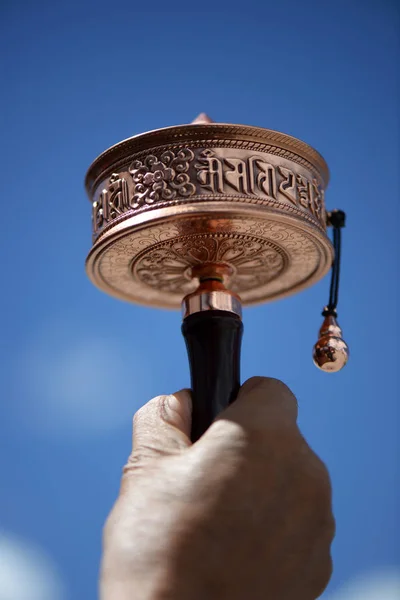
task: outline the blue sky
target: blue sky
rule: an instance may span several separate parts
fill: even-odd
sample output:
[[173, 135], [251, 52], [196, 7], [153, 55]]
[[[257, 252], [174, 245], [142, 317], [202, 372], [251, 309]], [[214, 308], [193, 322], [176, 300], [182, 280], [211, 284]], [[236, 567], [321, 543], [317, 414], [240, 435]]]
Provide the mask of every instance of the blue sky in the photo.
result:
[[[332, 172], [326, 199], [328, 208], [342, 207], [349, 217], [344, 239], [339, 320], [352, 353], [347, 369], [335, 376], [317, 372], [310, 357], [321, 321], [320, 311], [328, 296], [329, 278], [295, 297], [244, 311], [243, 378], [263, 374], [283, 379], [299, 398], [301, 430], [328, 465], [333, 481], [337, 534], [334, 549], [335, 571], [326, 600], [367, 598], [353, 589], [372, 577], [377, 592], [367, 600], [392, 600], [399, 559], [399, 483], [396, 477], [399, 424], [397, 283], [399, 202], [399, 144], [398, 11], [394, 0], [364, 1], [219, 3], [214, 10], [211, 5], [152, 2], [148, 9], [135, 2], [36, 2], [3, 0], [0, 5], [2, 89], [0, 101], [2, 188], [2, 296], [0, 439], [0, 555], [7, 558], [0, 569], [0, 600], [88, 600], [95, 599], [102, 524], [117, 493], [120, 471], [129, 451], [132, 413], [154, 395], [175, 391], [189, 384], [187, 360], [180, 332], [180, 314], [124, 304], [97, 291], [86, 278], [83, 262], [90, 247], [90, 206], [83, 189], [83, 179], [90, 162], [106, 147], [134, 134], [159, 127], [189, 122], [203, 110], [216, 121], [250, 124], [283, 131], [308, 141], [324, 155]], [[21, 569], [30, 570], [40, 582], [28, 592], [18, 587]]]

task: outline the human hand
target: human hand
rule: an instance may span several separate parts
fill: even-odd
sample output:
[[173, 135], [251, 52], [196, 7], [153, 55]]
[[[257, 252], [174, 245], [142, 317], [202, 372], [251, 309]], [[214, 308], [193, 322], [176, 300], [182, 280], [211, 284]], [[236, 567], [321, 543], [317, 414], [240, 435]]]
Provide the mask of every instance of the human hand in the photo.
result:
[[243, 385], [234, 404], [227, 408], [195, 444], [190, 443], [191, 415], [190, 393], [184, 390], [173, 395], [157, 397], [141, 408], [134, 418], [133, 450], [124, 469], [119, 496], [105, 526], [100, 588], [103, 600], [315, 600], [323, 591], [331, 576], [330, 548], [334, 533], [329, 476], [324, 465], [309, 447], [297, 427], [297, 402], [288, 388], [278, 380], [255, 377]]

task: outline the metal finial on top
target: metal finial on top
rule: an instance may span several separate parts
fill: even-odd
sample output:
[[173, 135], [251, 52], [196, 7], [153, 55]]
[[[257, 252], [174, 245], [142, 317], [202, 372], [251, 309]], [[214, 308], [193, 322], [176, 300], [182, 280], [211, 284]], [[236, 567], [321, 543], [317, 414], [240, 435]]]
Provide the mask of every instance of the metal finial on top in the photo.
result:
[[207, 124], [214, 123], [214, 122], [206, 113], [202, 112], [192, 121], [192, 124]]

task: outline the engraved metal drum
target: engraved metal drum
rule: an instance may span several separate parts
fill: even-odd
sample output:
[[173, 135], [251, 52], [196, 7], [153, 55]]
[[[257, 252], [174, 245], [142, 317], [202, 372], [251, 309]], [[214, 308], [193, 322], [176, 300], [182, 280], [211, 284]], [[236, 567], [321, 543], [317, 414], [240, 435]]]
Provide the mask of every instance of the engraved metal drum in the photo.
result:
[[93, 246], [87, 259], [87, 271], [94, 284], [107, 293], [127, 301], [168, 308], [179, 308], [183, 297], [196, 289], [198, 282], [192, 274], [193, 268], [208, 263], [226, 264], [230, 275], [229, 288], [240, 296], [245, 305], [277, 299], [310, 286], [327, 273], [333, 261], [333, 248], [326, 234], [326, 217], [324, 194], [329, 178], [328, 168], [321, 155], [305, 143], [285, 134], [257, 127], [201, 122], [153, 131], [130, 138], [112, 147], [97, 158], [91, 166], [86, 177], [87, 192], [92, 203]]

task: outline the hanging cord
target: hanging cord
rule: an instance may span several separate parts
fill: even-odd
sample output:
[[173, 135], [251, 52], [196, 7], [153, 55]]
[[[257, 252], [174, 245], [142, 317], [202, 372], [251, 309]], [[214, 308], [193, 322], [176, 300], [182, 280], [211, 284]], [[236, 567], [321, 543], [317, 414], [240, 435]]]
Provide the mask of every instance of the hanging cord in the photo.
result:
[[324, 309], [322, 313], [323, 316], [337, 316], [336, 308], [337, 308], [339, 292], [340, 269], [341, 249], [341, 230], [345, 225], [346, 215], [344, 211], [340, 210], [334, 210], [328, 214], [328, 224], [333, 227], [333, 242], [335, 257], [332, 266], [332, 271], [330, 289], [329, 300], [328, 304]]

